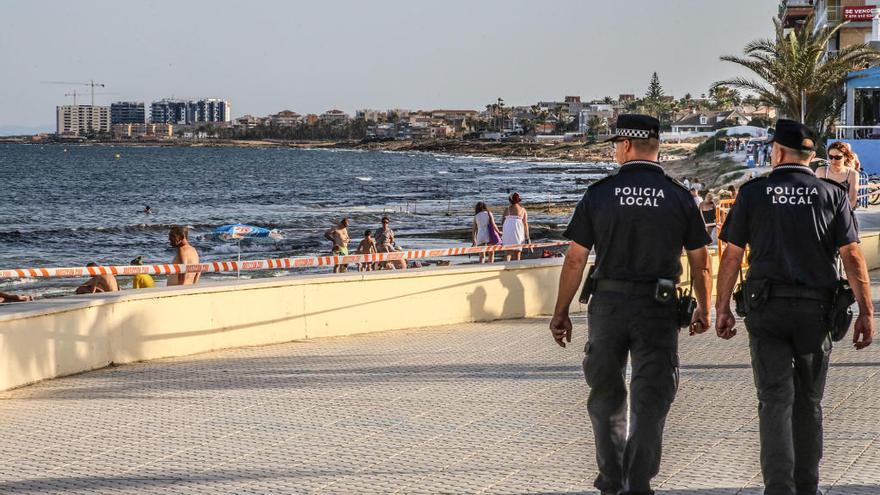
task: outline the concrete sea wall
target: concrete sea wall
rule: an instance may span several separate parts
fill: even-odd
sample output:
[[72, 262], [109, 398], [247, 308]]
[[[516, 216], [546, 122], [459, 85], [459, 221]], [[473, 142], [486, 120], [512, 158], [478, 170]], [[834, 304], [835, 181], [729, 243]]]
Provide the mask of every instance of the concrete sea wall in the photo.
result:
[[[461, 266], [402, 271], [300, 276], [201, 285], [189, 288], [162, 288], [66, 298], [0, 306], [0, 391], [43, 380], [117, 364], [191, 354], [232, 347], [272, 344], [297, 340], [438, 325], [528, 317], [552, 314], [562, 259], [550, 259], [507, 264]], [[862, 248], [871, 269], [880, 268], [880, 234], [869, 234], [862, 237]], [[578, 302], [573, 303], [572, 312], [585, 310]]]

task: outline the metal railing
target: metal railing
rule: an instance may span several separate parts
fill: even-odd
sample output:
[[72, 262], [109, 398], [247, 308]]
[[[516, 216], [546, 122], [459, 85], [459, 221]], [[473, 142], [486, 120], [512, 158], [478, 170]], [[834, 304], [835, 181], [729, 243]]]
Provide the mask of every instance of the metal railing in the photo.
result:
[[880, 139], [880, 124], [876, 125], [870, 126], [836, 126], [835, 129], [836, 139], [866, 140], [871, 139]]

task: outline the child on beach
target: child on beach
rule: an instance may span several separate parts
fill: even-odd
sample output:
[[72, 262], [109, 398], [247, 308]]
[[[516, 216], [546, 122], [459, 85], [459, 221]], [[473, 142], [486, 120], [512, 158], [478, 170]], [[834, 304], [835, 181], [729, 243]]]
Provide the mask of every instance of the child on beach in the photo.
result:
[[[372, 230], [365, 230], [364, 237], [359, 244], [356, 254], [377, 254], [376, 243], [372, 236]], [[365, 263], [363, 262], [358, 264], [358, 271], [372, 271], [372, 263]]]

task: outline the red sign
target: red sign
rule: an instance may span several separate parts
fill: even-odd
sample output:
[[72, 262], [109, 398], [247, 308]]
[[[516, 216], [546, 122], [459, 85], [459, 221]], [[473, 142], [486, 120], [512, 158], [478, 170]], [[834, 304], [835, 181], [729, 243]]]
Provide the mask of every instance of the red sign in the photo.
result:
[[875, 6], [849, 6], [844, 8], [844, 19], [848, 21], [871, 21], [875, 16]]

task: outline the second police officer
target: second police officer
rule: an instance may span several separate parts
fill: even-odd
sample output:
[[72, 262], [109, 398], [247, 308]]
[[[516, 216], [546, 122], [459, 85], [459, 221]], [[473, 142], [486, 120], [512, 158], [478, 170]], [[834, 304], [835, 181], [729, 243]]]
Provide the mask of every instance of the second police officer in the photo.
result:
[[[556, 305], [550, 328], [556, 342], [563, 347], [571, 341], [572, 325], [568, 311], [580, 285], [591, 249], [597, 256], [588, 280], [593, 294], [588, 310], [589, 331], [583, 370], [590, 389], [588, 409], [594, 433], [599, 474], [594, 484], [605, 495], [653, 494], [650, 483], [659, 470], [664, 423], [678, 387], [678, 356], [679, 306], [675, 290], [682, 273], [681, 255], [684, 247], [692, 270], [697, 306], [690, 324], [691, 335], [707, 331], [711, 288], [711, 273], [706, 246], [710, 243], [702, 217], [690, 193], [667, 175], [658, 163], [660, 121], [646, 115], [620, 115], [614, 137], [615, 159], [621, 166], [617, 173], [591, 185], [578, 205], [564, 235], [571, 240], [561, 274]], [[631, 422], [628, 435], [626, 367], [631, 358], [632, 372], [630, 386]]]
[[[816, 138], [809, 128], [790, 120], [779, 120], [772, 141], [771, 163], [773, 170], [769, 176], [755, 179], [743, 185], [718, 237], [728, 244], [723, 254], [719, 271], [716, 330], [720, 338], [729, 339], [736, 334], [730, 300], [740, 271], [745, 248], [750, 248], [749, 267], [741, 303], [747, 311], [745, 325], [749, 335], [752, 366], [759, 404], [760, 459], [766, 495], [816, 495], [818, 491], [819, 462], [822, 455], [822, 401], [831, 350], [831, 335], [835, 296], [840, 287], [834, 261], [839, 253], [860, 312], [855, 325], [853, 345], [859, 350], [871, 344], [873, 333], [873, 311], [868, 274], [858, 243], [859, 239], [845, 189], [837, 183], [817, 178], [808, 165], [815, 156]], [[839, 328], [847, 329], [849, 322], [847, 318]], [[844, 312], [851, 299], [843, 303]]]

